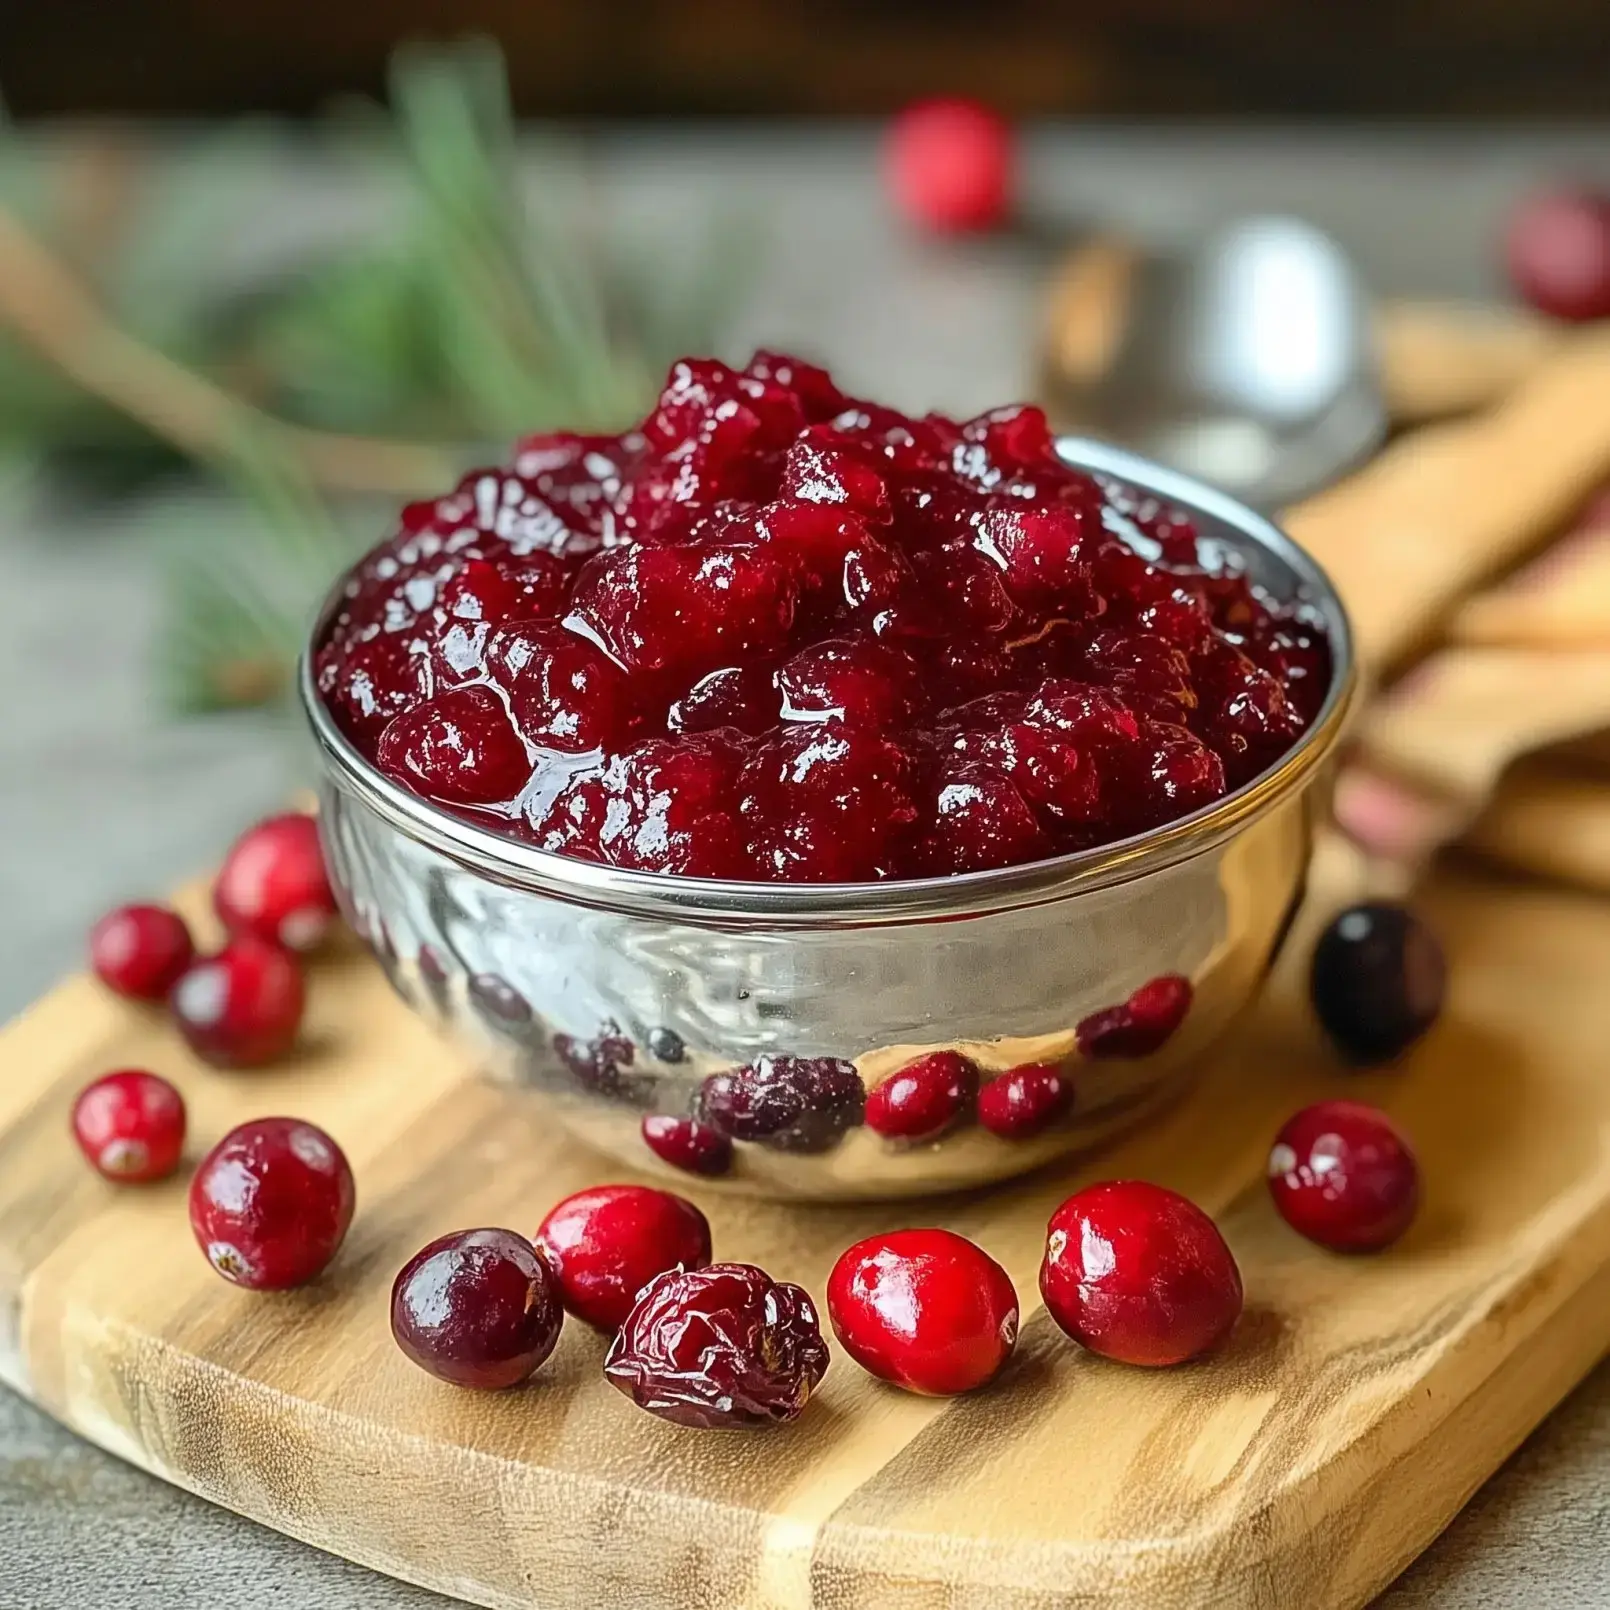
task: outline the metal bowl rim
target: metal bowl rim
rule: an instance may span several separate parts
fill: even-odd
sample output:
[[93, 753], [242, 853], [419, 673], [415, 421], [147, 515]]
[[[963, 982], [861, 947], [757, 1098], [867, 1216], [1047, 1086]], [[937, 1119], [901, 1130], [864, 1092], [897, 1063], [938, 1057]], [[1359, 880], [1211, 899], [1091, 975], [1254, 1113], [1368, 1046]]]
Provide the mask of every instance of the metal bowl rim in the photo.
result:
[[798, 884], [697, 879], [610, 867], [546, 851], [474, 825], [391, 781], [358, 752], [336, 725], [314, 685], [313, 654], [341, 594], [345, 571], [327, 595], [306, 641], [298, 670], [298, 691], [327, 775], [403, 834], [496, 883], [590, 907], [726, 928], [853, 925], [952, 920], [1054, 901], [1127, 882], [1215, 849], [1310, 783], [1338, 743], [1355, 693], [1357, 678], [1352, 632], [1345, 609], [1323, 568], [1272, 521], [1206, 484], [1101, 441], [1066, 436], [1057, 441], [1058, 454], [1074, 465], [1223, 524], [1270, 554], [1296, 579], [1295, 594], [1320, 613], [1332, 647], [1333, 673], [1325, 702], [1304, 735], [1275, 765], [1206, 808], [1131, 838], [1039, 862], [937, 878], [846, 884]]

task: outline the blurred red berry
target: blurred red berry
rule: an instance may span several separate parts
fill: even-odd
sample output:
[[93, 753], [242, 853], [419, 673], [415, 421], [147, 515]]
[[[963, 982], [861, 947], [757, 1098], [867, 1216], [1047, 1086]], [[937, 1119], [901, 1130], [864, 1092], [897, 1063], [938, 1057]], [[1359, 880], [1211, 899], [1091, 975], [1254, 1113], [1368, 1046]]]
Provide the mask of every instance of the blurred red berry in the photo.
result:
[[1519, 295], [1542, 312], [1565, 321], [1581, 322], [1610, 317], [1610, 194], [1583, 189], [1540, 192], [1524, 199], [1510, 216], [1505, 237], [1505, 254], [1510, 278]]
[[895, 204], [910, 221], [940, 233], [957, 233], [986, 230], [1004, 222], [1013, 200], [1015, 155], [1013, 132], [1005, 120], [983, 104], [964, 99], [939, 98], [915, 103], [897, 115], [888, 132], [884, 152], [886, 181]]

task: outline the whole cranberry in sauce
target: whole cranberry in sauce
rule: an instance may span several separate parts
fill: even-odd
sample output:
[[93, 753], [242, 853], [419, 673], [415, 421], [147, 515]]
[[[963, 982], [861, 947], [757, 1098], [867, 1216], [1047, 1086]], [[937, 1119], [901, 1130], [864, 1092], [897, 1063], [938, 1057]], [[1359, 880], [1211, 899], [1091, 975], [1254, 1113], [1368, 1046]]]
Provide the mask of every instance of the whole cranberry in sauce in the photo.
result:
[[802, 1412], [828, 1368], [829, 1356], [812, 1301], [800, 1287], [772, 1280], [764, 1271], [751, 1265], [727, 1263], [661, 1274], [643, 1291], [611, 1343], [603, 1368], [611, 1383], [643, 1409], [676, 1424], [701, 1429], [736, 1429], [792, 1421]]
[[188, 1211], [194, 1236], [213, 1269], [231, 1283], [258, 1291], [302, 1285], [322, 1272], [339, 1249], [352, 1218], [356, 1196], [351, 1168], [337, 1143], [320, 1128], [297, 1118], [273, 1117], [249, 1121], [231, 1130], [205, 1158], [191, 1181]]
[[165, 906], [134, 904], [117, 908], [100, 919], [91, 930], [89, 945], [90, 964], [98, 977], [111, 989], [131, 999], [162, 1002], [194, 956], [193, 940], [186, 924], [178, 914]]
[[979, 1070], [971, 1060], [957, 1052], [934, 1052], [902, 1068], [868, 1092], [864, 1115], [867, 1126], [884, 1138], [915, 1142], [934, 1138], [972, 1111], [979, 1090]]
[[169, 999], [173, 1016], [188, 1045], [203, 1059], [222, 1067], [256, 1067], [273, 1061], [288, 1053], [296, 1041], [305, 1003], [305, 989], [298, 961], [280, 947], [240, 935], [215, 954], [198, 958], [179, 978]]
[[669, 1192], [638, 1185], [605, 1185], [582, 1190], [562, 1200], [545, 1216], [534, 1239], [536, 1248], [556, 1276], [565, 1307], [583, 1321], [606, 1332], [620, 1326], [640, 1292], [655, 1276], [675, 1268], [697, 1268], [709, 1263], [712, 1248], [708, 1220], [694, 1204]]
[[523, 1382], [548, 1358], [558, 1341], [564, 1316], [556, 1278], [528, 1241], [507, 1229], [483, 1228], [449, 1233], [427, 1244], [399, 1271], [391, 1292], [391, 1328], [398, 1346], [415, 1363], [434, 1376], [458, 1386], [497, 1390]]
[[1243, 1309], [1242, 1283], [1236, 1262], [1211, 1218], [1186, 1198], [1166, 1188], [1140, 1181], [1114, 1181], [1093, 1185], [1068, 1198], [1051, 1216], [1039, 1285], [1049, 1313], [1066, 1333], [1091, 1351], [1122, 1362], [1148, 1366], [1175, 1365], [1213, 1348], [1227, 1336]]
[[73, 1135], [88, 1161], [106, 1178], [118, 1183], [145, 1183], [169, 1176], [179, 1164], [186, 1131], [186, 1110], [180, 1093], [170, 1082], [148, 1071], [131, 1069], [107, 1073], [84, 1088], [75, 1101], [71, 1117]]
[[338, 913], [314, 818], [301, 813], [288, 813], [261, 822], [238, 839], [226, 858], [214, 883], [213, 900], [219, 916], [231, 933], [243, 933], [299, 951], [313, 949], [325, 938]]
[[1392, 1061], [1420, 1039], [1439, 1017], [1446, 991], [1446, 963], [1441, 944], [1425, 923], [1406, 907], [1388, 902], [1368, 902], [1344, 910], [1327, 927], [1316, 945], [1310, 969], [1311, 998], [1320, 1024], [1340, 1055], [1362, 1067]]
[[1267, 1178], [1276, 1207], [1288, 1224], [1310, 1240], [1339, 1252], [1377, 1251], [1397, 1240], [1414, 1220], [1420, 1200], [1420, 1171], [1408, 1142], [1384, 1112], [1362, 1103], [1337, 1099], [1313, 1104], [1294, 1115], [1282, 1128], [1270, 1152]]
[[828, 1279], [827, 1305], [834, 1332], [849, 1354], [870, 1373], [918, 1394], [945, 1396], [972, 1390], [994, 1378], [1012, 1354], [1018, 1334], [1019, 1306], [1015, 1289], [1004, 1269], [970, 1240], [942, 1229], [911, 1229], [877, 1235], [856, 1244], [839, 1257]]

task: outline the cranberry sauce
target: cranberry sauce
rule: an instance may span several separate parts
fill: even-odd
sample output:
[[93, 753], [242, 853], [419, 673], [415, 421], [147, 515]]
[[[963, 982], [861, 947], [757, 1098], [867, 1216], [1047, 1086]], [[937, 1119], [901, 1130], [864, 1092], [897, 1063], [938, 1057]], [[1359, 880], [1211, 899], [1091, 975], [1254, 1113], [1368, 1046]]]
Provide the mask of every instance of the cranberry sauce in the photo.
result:
[[635, 870], [743, 880], [856, 881], [957, 873], [1023, 863], [1116, 840], [1198, 809], [1265, 769], [1297, 741], [1324, 699], [1332, 669], [1326, 637], [1301, 610], [1277, 605], [1180, 514], [1060, 462], [1038, 408], [1006, 407], [961, 425], [936, 414], [917, 419], [843, 395], [821, 369], [763, 352], [741, 373], [712, 360], [679, 361], [650, 417], [622, 437], [540, 436], [522, 442], [511, 466], [472, 474], [451, 495], [404, 509], [398, 531], [355, 568], [315, 660], [318, 691], [351, 741], [397, 783], [466, 817], [552, 851]]

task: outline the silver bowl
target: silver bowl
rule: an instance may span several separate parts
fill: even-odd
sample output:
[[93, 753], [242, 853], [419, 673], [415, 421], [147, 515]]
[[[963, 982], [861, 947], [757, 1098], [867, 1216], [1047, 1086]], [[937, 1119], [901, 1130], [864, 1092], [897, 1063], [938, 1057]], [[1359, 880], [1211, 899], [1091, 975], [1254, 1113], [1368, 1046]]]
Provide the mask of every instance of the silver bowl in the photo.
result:
[[[1007, 1140], [970, 1123], [923, 1144], [895, 1144], [856, 1124], [813, 1151], [741, 1141], [722, 1184], [774, 1196], [830, 1200], [916, 1195], [982, 1185], [1096, 1144], [1155, 1108], [1257, 993], [1300, 897], [1327, 764], [1342, 728], [1356, 679], [1347, 616], [1323, 572], [1273, 524], [1206, 486], [1101, 443], [1067, 439], [1058, 448], [1071, 463], [1189, 511], [1207, 538], [1240, 552], [1253, 578], [1280, 599], [1304, 598], [1322, 617], [1335, 654], [1332, 687], [1311, 729], [1274, 767], [1206, 809], [1126, 841], [1032, 865], [945, 878], [855, 885], [780, 885], [689, 879], [616, 869], [543, 852], [474, 826], [388, 781], [348, 743], [323, 708], [304, 655], [300, 693], [322, 757], [321, 824], [330, 868], [347, 915], [407, 1002], [470, 1050], [487, 1072], [535, 1092], [579, 1139], [637, 1169], [687, 1181], [648, 1150], [640, 1132], [645, 1113], [688, 1114], [706, 1076], [781, 1054], [851, 1060], [868, 1090], [929, 1050], [960, 1049], [989, 1077], [1028, 1063], [1054, 1063], [1073, 1083], [1075, 1100], [1060, 1122], [1029, 1140]], [[1175, 1032], [1146, 1054], [1082, 1055], [1078, 1026], [1160, 977], [1189, 980], [1189, 1010]]]

